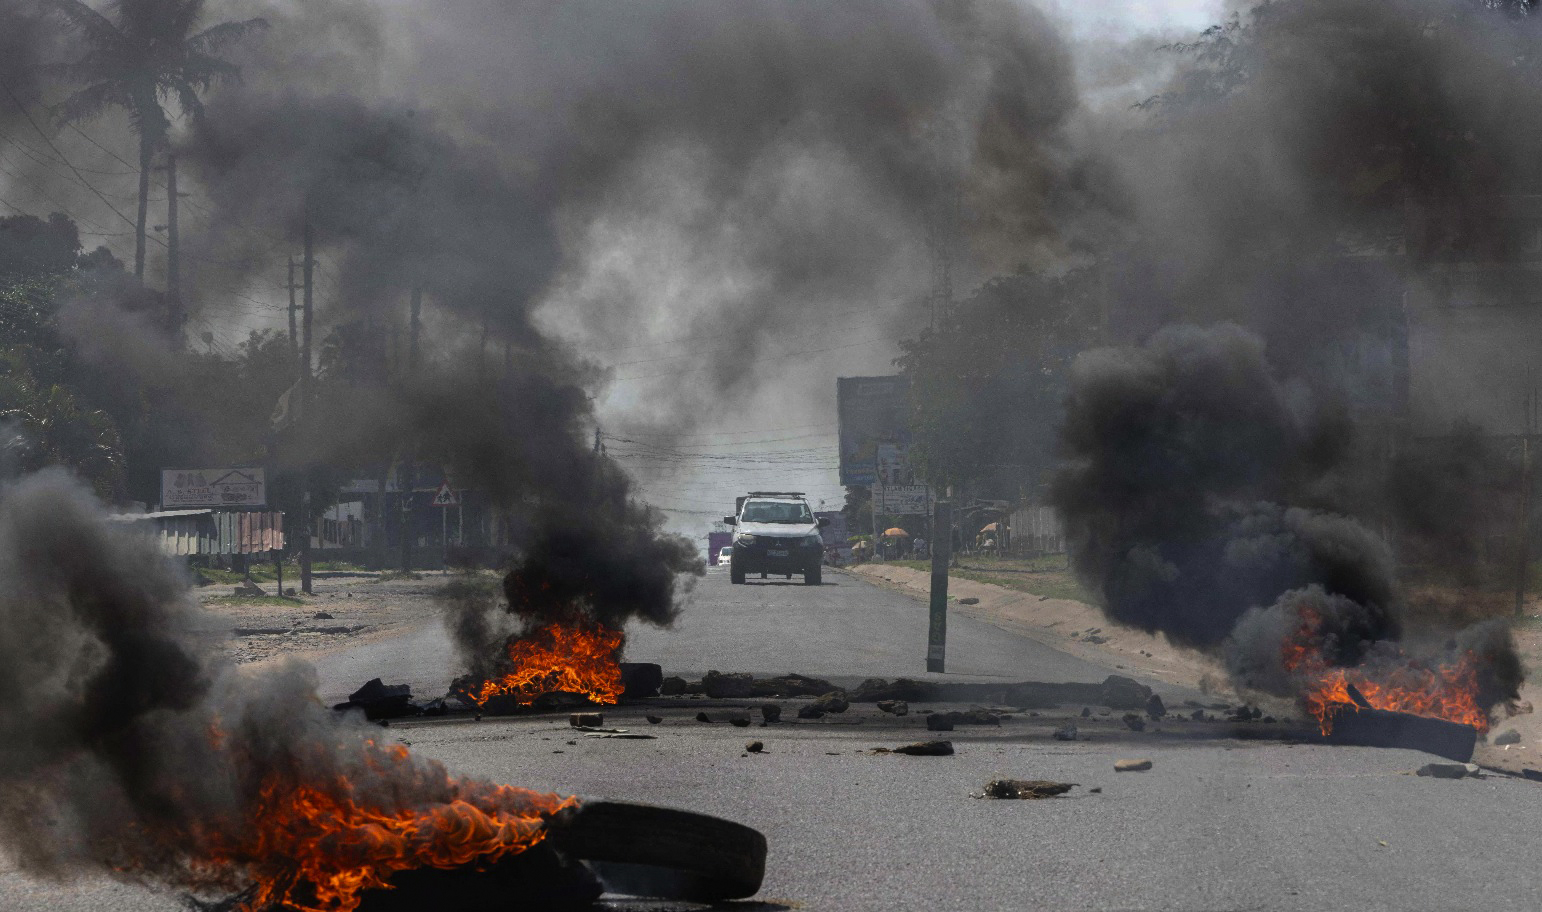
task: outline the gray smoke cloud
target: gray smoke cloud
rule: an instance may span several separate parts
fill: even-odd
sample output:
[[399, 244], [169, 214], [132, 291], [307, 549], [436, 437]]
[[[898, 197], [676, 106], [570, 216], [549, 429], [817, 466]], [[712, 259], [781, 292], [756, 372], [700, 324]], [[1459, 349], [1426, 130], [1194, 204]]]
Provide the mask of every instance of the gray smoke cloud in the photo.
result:
[[[9, 746], [0, 759], [0, 847], [28, 873], [47, 876], [108, 875], [208, 897], [243, 890], [256, 881], [276, 891], [251, 897], [259, 908], [293, 898], [312, 902], [319, 876], [358, 868], [371, 884], [401, 868], [321, 839], [325, 826], [361, 827], [360, 813], [454, 816], [451, 803], [462, 799], [482, 813], [518, 827], [538, 828], [555, 799], [510, 788], [450, 778], [441, 765], [378, 745], [362, 720], [331, 712], [315, 701], [315, 672], [295, 661], [256, 673], [208, 660], [196, 635], [199, 613], [182, 570], [161, 555], [150, 540], [127, 535], [108, 524], [97, 501], [61, 472], [51, 471], [7, 483], [0, 491], [0, 619], [9, 631], [0, 646], [0, 732]], [[315, 818], [292, 814], [296, 795], [327, 809]], [[505, 848], [516, 839], [511, 829], [491, 840]]]

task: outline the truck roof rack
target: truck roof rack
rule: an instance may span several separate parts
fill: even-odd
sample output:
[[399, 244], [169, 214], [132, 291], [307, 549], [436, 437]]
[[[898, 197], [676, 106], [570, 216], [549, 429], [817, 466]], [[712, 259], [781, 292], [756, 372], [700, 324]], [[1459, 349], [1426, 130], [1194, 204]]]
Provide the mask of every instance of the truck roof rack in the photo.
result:
[[794, 497], [800, 497], [804, 496], [804, 492], [789, 492], [767, 491], [751, 491], [747, 496], [771, 496]]

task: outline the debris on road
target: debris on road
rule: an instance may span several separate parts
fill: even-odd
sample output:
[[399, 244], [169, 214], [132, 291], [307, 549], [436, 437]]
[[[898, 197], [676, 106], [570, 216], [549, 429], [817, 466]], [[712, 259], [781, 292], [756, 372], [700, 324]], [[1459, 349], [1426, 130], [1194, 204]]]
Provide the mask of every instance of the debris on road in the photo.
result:
[[620, 666], [623, 685], [623, 691], [619, 698], [624, 702], [634, 701], [650, 698], [659, 694], [664, 680], [661, 667], [654, 663], [621, 662]]
[[644, 717], [651, 724], [659, 724], [663, 721], [662, 717], [655, 715], [648, 715]]
[[1078, 730], [1075, 724], [1067, 724], [1054, 731], [1052, 736], [1055, 740], [1062, 741], [1076, 741], [1078, 738]]
[[931, 713], [926, 718], [926, 728], [931, 731], [950, 731], [954, 729], [954, 722], [949, 713]]
[[1521, 735], [1513, 728], [1499, 734], [1494, 738], [1493, 743], [1498, 746], [1504, 746], [1518, 744], [1522, 741]]
[[699, 711], [695, 718], [698, 722], [709, 723], [713, 721], [707, 713]]
[[1081, 718], [1090, 718], [1092, 714], [1090, 707], [1083, 707], [1081, 714]]
[[873, 749], [873, 753], [892, 753], [916, 756], [947, 756], [955, 754], [951, 741], [923, 741], [892, 749], [879, 747]]
[[764, 748], [763, 742], [758, 740], [754, 740], [747, 743], [745, 748], [748, 753], [759, 753], [763, 752]]
[[1401, 748], [1420, 750], [1460, 763], [1470, 762], [1476, 745], [1477, 729], [1470, 725], [1394, 711], [1366, 708], [1337, 711], [1331, 718], [1332, 730], [1323, 738], [1327, 743], [1343, 745]]
[[715, 699], [730, 698], [741, 698], [750, 696], [754, 677], [747, 673], [722, 673], [715, 670], [709, 670], [701, 681], [702, 690], [707, 696]]
[[728, 721], [735, 727], [747, 727], [751, 724], [751, 720], [746, 716], [732, 716]]
[[782, 707], [778, 704], [760, 704], [759, 709], [762, 716], [763, 722], [767, 724], [776, 723], [780, 721]]
[[1153, 768], [1153, 762], [1149, 759], [1122, 759], [1115, 762], [1115, 771], [1121, 772], [1138, 771], [1147, 771]]
[[344, 711], [353, 708], [363, 709], [367, 719], [374, 721], [416, 715], [421, 710], [411, 703], [411, 689], [409, 685], [384, 685], [380, 678], [374, 678], [350, 695], [347, 701], [335, 705], [334, 709]]
[[908, 714], [909, 710], [908, 703], [903, 700], [885, 700], [877, 702], [877, 706], [880, 711], [898, 716], [904, 716]]
[[1145, 719], [1138, 714], [1134, 713], [1128, 713], [1123, 716], [1123, 723], [1131, 730], [1137, 732], [1142, 732], [1146, 727]]
[[677, 676], [670, 676], [663, 679], [660, 690], [661, 694], [665, 696], [673, 696], [685, 694], [688, 682], [682, 678]]
[[1074, 783], [1065, 783], [1042, 780], [997, 779], [986, 783], [982, 797], [993, 799], [1035, 800], [1050, 798], [1063, 794], [1078, 786]]
[[1148, 716], [1154, 721], [1162, 719], [1167, 713], [1165, 706], [1159, 695], [1153, 693], [1147, 703], [1145, 710]]
[[976, 597], [965, 597], [957, 600], [959, 605], [974, 605], [979, 604], [980, 599]]
[[584, 712], [570, 714], [569, 723], [571, 727], [580, 728], [599, 729], [603, 724], [603, 714], [598, 712]]
[[1100, 684], [1024, 682], [1006, 684], [920, 681], [902, 678], [891, 682], [877, 678], [864, 680], [849, 696], [853, 702], [872, 702], [902, 700], [910, 703], [931, 702], [981, 703], [1044, 709], [1064, 704], [1099, 705], [1125, 711], [1145, 710], [1153, 693], [1150, 688], [1126, 677], [1111, 674]]
[[849, 701], [843, 691], [835, 690], [826, 693], [817, 698], [811, 705], [825, 713], [844, 713], [849, 707]]
[[1415, 776], [1447, 779], [1480, 778], [1480, 769], [1475, 763], [1429, 763], [1417, 770]]
[[636, 733], [629, 732], [625, 730], [613, 730], [609, 731], [602, 731], [586, 734], [586, 738], [620, 739], [623, 740], [656, 740], [656, 736], [648, 734]]

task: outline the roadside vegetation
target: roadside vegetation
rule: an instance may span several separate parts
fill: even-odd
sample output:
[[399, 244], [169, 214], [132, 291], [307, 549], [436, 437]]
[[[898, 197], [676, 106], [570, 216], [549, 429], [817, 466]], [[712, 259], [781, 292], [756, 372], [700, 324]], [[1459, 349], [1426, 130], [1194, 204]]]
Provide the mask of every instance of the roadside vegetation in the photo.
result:
[[[960, 566], [950, 569], [950, 577], [991, 584], [1038, 596], [1059, 599], [1069, 599], [1091, 604], [1093, 598], [1079, 583], [1070, 569], [1066, 554], [1029, 558], [975, 556], [962, 557]], [[918, 560], [898, 560], [885, 563], [925, 571], [930, 571], [930, 562]]]

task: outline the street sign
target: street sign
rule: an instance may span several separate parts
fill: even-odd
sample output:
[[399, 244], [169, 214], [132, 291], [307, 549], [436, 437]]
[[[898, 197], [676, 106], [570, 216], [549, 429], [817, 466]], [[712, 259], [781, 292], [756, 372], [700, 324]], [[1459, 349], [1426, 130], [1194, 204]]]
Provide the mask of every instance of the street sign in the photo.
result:
[[213, 507], [253, 507], [265, 505], [265, 470], [261, 468], [209, 468], [205, 469], [162, 469], [162, 508], [167, 509]]
[[431, 502], [433, 506], [443, 507], [458, 506], [461, 502], [460, 492], [452, 490], [447, 479], [438, 488]]
[[929, 485], [886, 485], [874, 487], [876, 509], [879, 513], [889, 515], [929, 515], [931, 511], [931, 499]]
[[907, 419], [909, 388], [908, 377], [894, 376], [838, 378], [837, 392], [840, 483], [849, 486], [893, 485], [910, 481], [912, 473], [907, 465], [911, 436]]

